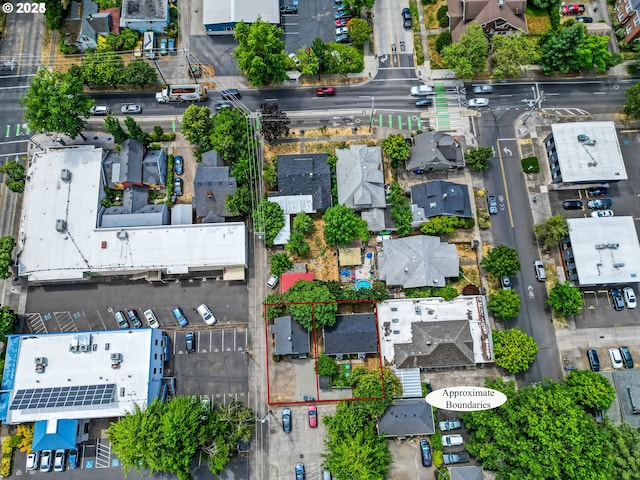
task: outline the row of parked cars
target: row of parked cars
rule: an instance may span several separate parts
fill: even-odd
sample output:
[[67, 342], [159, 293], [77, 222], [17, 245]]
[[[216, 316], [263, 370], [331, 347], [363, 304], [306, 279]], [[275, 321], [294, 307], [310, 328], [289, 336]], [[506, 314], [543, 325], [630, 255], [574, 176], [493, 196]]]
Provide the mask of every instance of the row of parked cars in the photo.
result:
[[26, 471], [34, 471], [39, 469], [42, 472], [48, 472], [52, 471], [61, 472], [65, 471], [67, 467], [71, 469], [77, 469], [79, 465], [79, 450], [53, 450], [35, 451], [27, 455]]
[[611, 299], [612, 307], [617, 311], [623, 310], [625, 308], [632, 309], [636, 308], [637, 302], [635, 292], [632, 287], [625, 287], [621, 289], [617, 288], [613, 288], [608, 291], [609, 295]]
[[336, 31], [335, 33], [336, 35], [335, 39], [336, 43], [351, 43], [348, 33], [348, 27], [347, 25], [349, 21], [352, 18], [345, 9], [345, 7], [341, 0], [335, 0], [336, 11], [334, 15]]
[[[139, 315], [136, 309], [127, 309], [126, 312], [118, 310], [113, 312], [114, 317], [120, 329], [137, 328], [142, 328], [143, 324]], [[195, 310], [202, 319], [207, 325], [212, 326], [218, 321], [209, 307], [205, 304], [201, 304]], [[188, 320], [181, 307], [177, 307], [171, 311], [178, 326], [185, 327], [189, 324]], [[143, 314], [150, 328], [159, 328], [159, 322], [153, 310], [147, 308]]]
[[[613, 369], [620, 369], [625, 368], [630, 369], [634, 369], [634, 362], [628, 346], [621, 346], [617, 348], [609, 348], [608, 353]], [[587, 354], [590, 367], [592, 371], [596, 372], [600, 371], [601, 367], [598, 355], [596, 349], [588, 349]]]
[[[446, 465], [451, 465], [461, 463], [466, 463], [470, 461], [470, 456], [468, 452], [464, 450], [460, 450], [458, 451], [443, 453], [443, 463]], [[446, 434], [442, 436], [442, 443], [443, 447], [457, 447], [463, 445], [463, 437], [459, 434]], [[448, 432], [460, 429], [462, 428], [462, 423], [460, 419], [456, 418], [439, 422], [439, 428], [441, 432]], [[423, 453], [423, 465], [425, 464], [424, 459], [424, 450]]]

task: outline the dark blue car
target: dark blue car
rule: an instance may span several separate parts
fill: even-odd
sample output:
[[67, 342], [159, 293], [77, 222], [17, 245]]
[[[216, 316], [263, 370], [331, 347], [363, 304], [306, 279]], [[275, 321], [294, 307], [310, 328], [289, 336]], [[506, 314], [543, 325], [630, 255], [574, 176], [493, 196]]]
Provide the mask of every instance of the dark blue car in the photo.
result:
[[180, 156], [176, 156], [174, 160], [174, 167], [176, 175], [182, 175], [183, 173], [183, 158]]
[[425, 439], [422, 440], [420, 440], [420, 445], [422, 460], [422, 464], [426, 467], [431, 466], [432, 461], [430, 443]]

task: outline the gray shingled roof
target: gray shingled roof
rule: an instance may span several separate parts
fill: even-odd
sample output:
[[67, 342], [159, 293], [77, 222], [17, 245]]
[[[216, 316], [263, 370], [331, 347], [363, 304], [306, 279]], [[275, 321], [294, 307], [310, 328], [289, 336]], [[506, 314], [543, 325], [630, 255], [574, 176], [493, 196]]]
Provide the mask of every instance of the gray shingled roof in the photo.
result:
[[412, 343], [394, 345], [396, 368], [446, 368], [467, 367], [475, 365], [473, 349], [473, 341], [468, 320], [456, 320], [433, 322], [413, 322], [412, 327]]
[[168, 0], [123, 0], [121, 11], [121, 27], [127, 27], [126, 22], [132, 22], [136, 23], [150, 21], [159, 23], [159, 26], [165, 26], [162, 24], [168, 24]]
[[417, 205], [422, 212], [418, 211], [418, 215], [422, 217], [420, 220], [442, 215], [468, 218], [473, 216], [471, 209], [468, 186], [440, 180], [436, 180], [411, 186], [411, 199], [412, 203]]
[[313, 206], [316, 211], [323, 211], [332, 206], [331, 183], [331, 173], [326, 154], [298, 154], [294, 155], [279, 155], [277, 164], [278, 178], [278, 196], [303, 195], [313, 195]]
[[274, 323], [269, 328], [271, 333], [275, 339], [275, 355], [307, 355], [310, 351], [310, 345], [309, 332], [290, 316], [279, 317], [274, 319]]
[[220, 223], [224, 222], [225, 218], [233, 216], [227, 211], [225, 200], [228, 195], [233, 195], [237, 189], [237, 182], [235, 178], [230, 176], [230, 167], [226, 166], [210, 166], [200, 163], [197, 168], [194, 178], [194, 193], [192, 201], [196, 211], [196, 216], [203, 219], [203, 223]]
[[483, 480], [483, 471], [482, 467], [478, 466], [453, 466], [449, 468], [450, 480]]
[[121, 183], [142, 183], [143, 144], [137, 140], [127, 139], [121, 144], [120, 157], [120, 167], [119, 178]]
[[449, 20], [451, 21], [449, 26], [453, 43], [457, 42], [462, 34], [466, 32], [467, 27], [472, 23], [476, 23], [482, 26], [486, 33], [486, 26], [490, 25], [494, 22], [501, 24], [504, 32], [508, 24], [510, 30], [520, 30], [527, 34], [527, 26], [525, 17], [526, 5], [526, 0], [505, 0], [501, 3], [494, 0], [447, 0]]
[[375, 208], [384, 208], [386, 204], [384, 186], [384, 176], [381, 152], [379, 147], [371, 147], [364, 145], [353, 145], [348, 149], [336, 149], [337, 162], [336, 169], [338, 196], [338, 202], [356, 210]]
[[399, 285], [405, 288], [411, 288], [429, 286], [436, 286], [443, 287], [446, 283], [446, 278], [459, 277], [459, 258], [455, 245], [441, 242], [440, 237], [420, 235], [402, 238], [383, 240], [383, 249], [378, 258], [380, 280], [384, 281], [389, 285]]
[[377, 428], [378, 434], [386, 437], [403, 438], [414, 436], [430, 435], [435, 432], [435, 428], [432, 407], [422, 398], [415, 399], [397, 399], [390, 405], [382, 416], [377, 420]]
[[428, 169], [440, 165], [447, 167], [460, 167], [464, 166], [464, 159], [462, 149], [458, 140], [451, 135], [441, 132], [425, 132], [414, 136], [414, 145], [411, 149], [411, 158], [405, 162], [406, 170]]
[[362, 314], [336, 315], [336, 322], [332, 327], [323, 327], [323, 333], [325, 348], [324, 352], [328, 355], [335, 355], [378, 353], [378, 343], [377, 326], [374, 313], [365, 313]]

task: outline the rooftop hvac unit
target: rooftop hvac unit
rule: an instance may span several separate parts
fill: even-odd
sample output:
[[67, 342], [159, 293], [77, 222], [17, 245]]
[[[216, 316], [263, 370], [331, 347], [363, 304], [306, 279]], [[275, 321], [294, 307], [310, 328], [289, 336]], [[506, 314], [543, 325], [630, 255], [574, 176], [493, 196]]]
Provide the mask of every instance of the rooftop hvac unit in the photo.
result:
[[63, 219], [58, 219], [57, 218], [55, 227], [57, 232], [62, 233], [63, 233], [66, 231], [67, 227], [67, 222]]
[[70, 344], [69, 347], [69, 351], [73, 353], [77, 353], [79, 352], [78, 345], [76, 344]]
[[111, 356], [111, 361], [114, 362], [121, 361], [122, 359], [122, 354], [120, 353], [111, 353], [110, 358]]
[[36, 364], [41, 364], [46, 365], [47, 363], [47, 359], [44, 357], [35, 357], [34, 362]]
[[61, 172], [60, 179], [66, 182], [70, 182], [71, 180], [71, 173], [69, 169], [62, 169]]

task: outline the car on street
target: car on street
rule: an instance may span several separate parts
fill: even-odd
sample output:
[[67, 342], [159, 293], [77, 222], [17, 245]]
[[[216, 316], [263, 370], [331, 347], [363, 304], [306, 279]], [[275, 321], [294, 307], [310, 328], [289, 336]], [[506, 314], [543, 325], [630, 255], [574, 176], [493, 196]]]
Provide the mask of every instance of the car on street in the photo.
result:
[[305, 469], [303, 464], [302, 463], [298, 463], [295, 467], [295, 480], [305, 480]]
[[406, 7], [402, 9], [403, 28], [408, 30], [412, 28], [412, 17], [411, 12], [409, 8]]
[[335, 87], [320, 87], [316, 89], [316, 95], [321, 96], [332, 96], [336, 94], [336, 90]]
[[182, 175], [183, 173], [183, 168], [184, 164], [183, 161], [183, 157], [180, 156], [176, 156], [174, 160], [174, 170], [176, 175]]
[[90, 113], [91, 115], [98, 116], [105, 116], [109, 114], [111, 109], [107, 106], [103, 105], [96, 105], [92, 107], [91, 106]]
[[534, 270], [536, 277], [538, 281], [545, 282], [547, 277], [546, 276], [546, 272], [544, 266], [544, 265], [541, 260], [537, 259], [538, 260], [535, 260], [533, 264], [534, 266]]
[[443, 454], [443, 461], [445, 465], [448, 465], [462, 463], [466, 463], [470, 461], [470, 457], [469, 453], [465, 451], [460, 452], [448, 453]]
[[342, 17], [344, 18], [337, 19], [335, 22], [336, 27], [339, 27], [346, 26], [349, 21], [352, 18], [350, 17]]
[[140, 328], [142, 327], [142, 323], [139, 316], [137, 311], [134, 309], [129, 309], [131, 310], [127, 310], [127, 314], [129, 321], [133, 328]]
[[293, 5], [287, 5], [280, 8], [281, 15], [282, 14], [286, 15], [297, 14], [298, 10], [297, 6]]
[[238, 89], [233, 88], [231, 89], [227, 89], [220, 92], [222, 99], [227, 100], [231, 100], [241, 98], [241, 94]]
[[210, 326], [212, 326], [217, 322], [216, 318], [209, 307], [205, 304], [201, 304], [195, 309], [205, 323]]
[[194, 332], [190, 331], [187, 331], [185, 337], [185, 346], [186, 350], [188, 353], [195, 352], [195, 336]]
[[179, 327], [184, 327], [188, 325], [188, 321], [182, 309], [183, 308], [177, 307], [172, 312], [175, 319]]
[[606, 210], [600, 210], [592, 212], [591, 212], [590, 216], [595, 218], [600, 217], [612, 217], [614, 216], [614, 212], [612, 210], [608, 209]]
[[126, 114], [139, 114], [142, 112], [142, 108], [140, 105], [136, 104], [126, 104], [121, 106], [121, 113]]
[[566, 200], [568, 201], [564, 201], [562, 205], [564, 210], [580, 210], [584, 207], [582, 201], [578, 200]]
[[600, 365], [599, 360], [596, 349], [588, 349], [587, 354], [588, 358], [590, 367], [593, 372], [598, 372], [600, 369]]
[[489, 98], [479, 97], [478, 98], [474, 98], [469, 100], [467, 105], [471, 108], [485, 107], [489, 105]]
[[418, 107], [427, 107], [431, 105], [432, 105], [433, 102], [431, 98], [422, 98], [417, 100], [416, 99], [415, 105]]
[[340, 27], [336, 28], [336, 35], [348, 34], [349, 29], [348, 28], [347, 26], [342, 26], [344, 27]]
[[621, 346], [619, 348], [625, 368], [632, 369], [634, 368], [634, 362], [629, 349], [627, 346]]
[[462, 435], [458, 434], [453, 434], [451, 435], [446, 435], [442, 436], [442, 443], [444, 447], [449, 447], [458, 446], [463, 444], [463, 439]]
[[636, 308], [637, 303], [635, 293], [632, 287], [624, 287], [622, 290], [624, 301], [627, 308], [632, 309]]
[[266, 283], [267, 287], [274, 289], [277, 285], [279, 281], [279, 277], [277, 275], [273, 274], [269, 277], [269, 278]]
[[234, 107], [233, 106], [230, 102], [226, 101], [222, 102], [220, 102], [215, 104], [215, 109], [216, 111], [220, 111], [224, 109], [231, 109]]
[[175, 195], [179, 197], [183, 195], [183, 180], [180, 178], [175, 178], [174, 181], [174, 191]]
[[592, 17], [584, 16], [580, 16], [575, 18], [576, 21], [584, 23], [593, 23], [593, 19]]
[[472, 90], [474, 94], [489, 94], [493, 93], [494, 89], [493, 85], [488, 85], [484, 84], [486, 85], [474, 85]]
[[613, 288], [609, 290], [609, 294], [611, 299], [612, 306], [616, 311], [620, 311], [624, 309], [625, 305], [622, 293], [619, 289]]
[[432, 460], [431, 452], [431, 448], [429, 442], [425, 438], [420, 441], [420, 446], [422, 462], [423, 466], [427, 467], [431, 466]]
[[452, 419], [439, 422], [439, 427], [442, 432], [447, 431], [456, 430], [462, 428], [461, 420], [457, 419]]
[[610, 348], [608, 351], [611, 362], [614, 369], [619, 369], [623, 368], [623, 362], [622, 357], [618, 348]]
[[282, 412], [282, 423], [283, 431], [286, 433], [291, 433], [292, 428], [291, 415], [291, 410], [288, 408], [284, 408]]
[[503, 290], [511, 290], [512, 288], [512, 284], [511, 280], [509, 276], [504, 276], [500, 278], [500, 283]]
[[587, 206], [591, 209], [609, 209], [612, 205], [612, 200], [608, 199], [592, 199], [587, 202]]
[[50, 472], [53, 467], [53, 454], [52, 450], [45, 450], [41, 452], [40, 461], [40, 472]]
[[156, 316], [152, 310], [148, 309], [143, 312], [143, 313], [148, 323], [150, 328], [159, 328], [159, 323]]
[[54, 463], [54, 471], [57, 472], [62, 472], [66, 470], [66, 451], [64, 450], [56, 450], [55, 452]]
[[26, 464], [26, 470], [29, 471], [34, 471], [38, 469], [39, 465], [40, 455], [39, 451], [33, 451], [33, 452], [27, 455]]
[[498, 212], [498, 206], [497, 201], [495, 195], [487, 195], [487, 198], [488, 210], [490, 214], [497, 214]]
[[309, 427], [314, 428], [318, 427], [317, 426], [317, 407], [315, 406], [309, 406], [308, 409], [308, 419]]
[[433, 86], [429, 85], [420, 85], [412, 87], [411, 87], [410, 91], [410, 95], [414, 97], [422, 97], [426, 96], [433, 95], [435, 94], [435, 90]]
[[594, 196], [603, 196], [607, 194], [608, 192], [608, 188], [606, 187], [591, 187], [587, 189], [587, 195], [591, 197]]
[[340, 35], [336, 35], [335, 39], [336, 43], [341, 43], [343, 44], [350, 43], [350, 40], [348, 34], [342, 34]]
[[120, 329], [125, 329], [129, 328], [129, 324], [127, 320], [127, 319], [122, 311], [114, 311], [113, 314]]
[[296, 67], [300, 66], [301, 62], [299, 58], [297, 57], [295, 53], [290, 53], [288, 56], [289, 58]]

